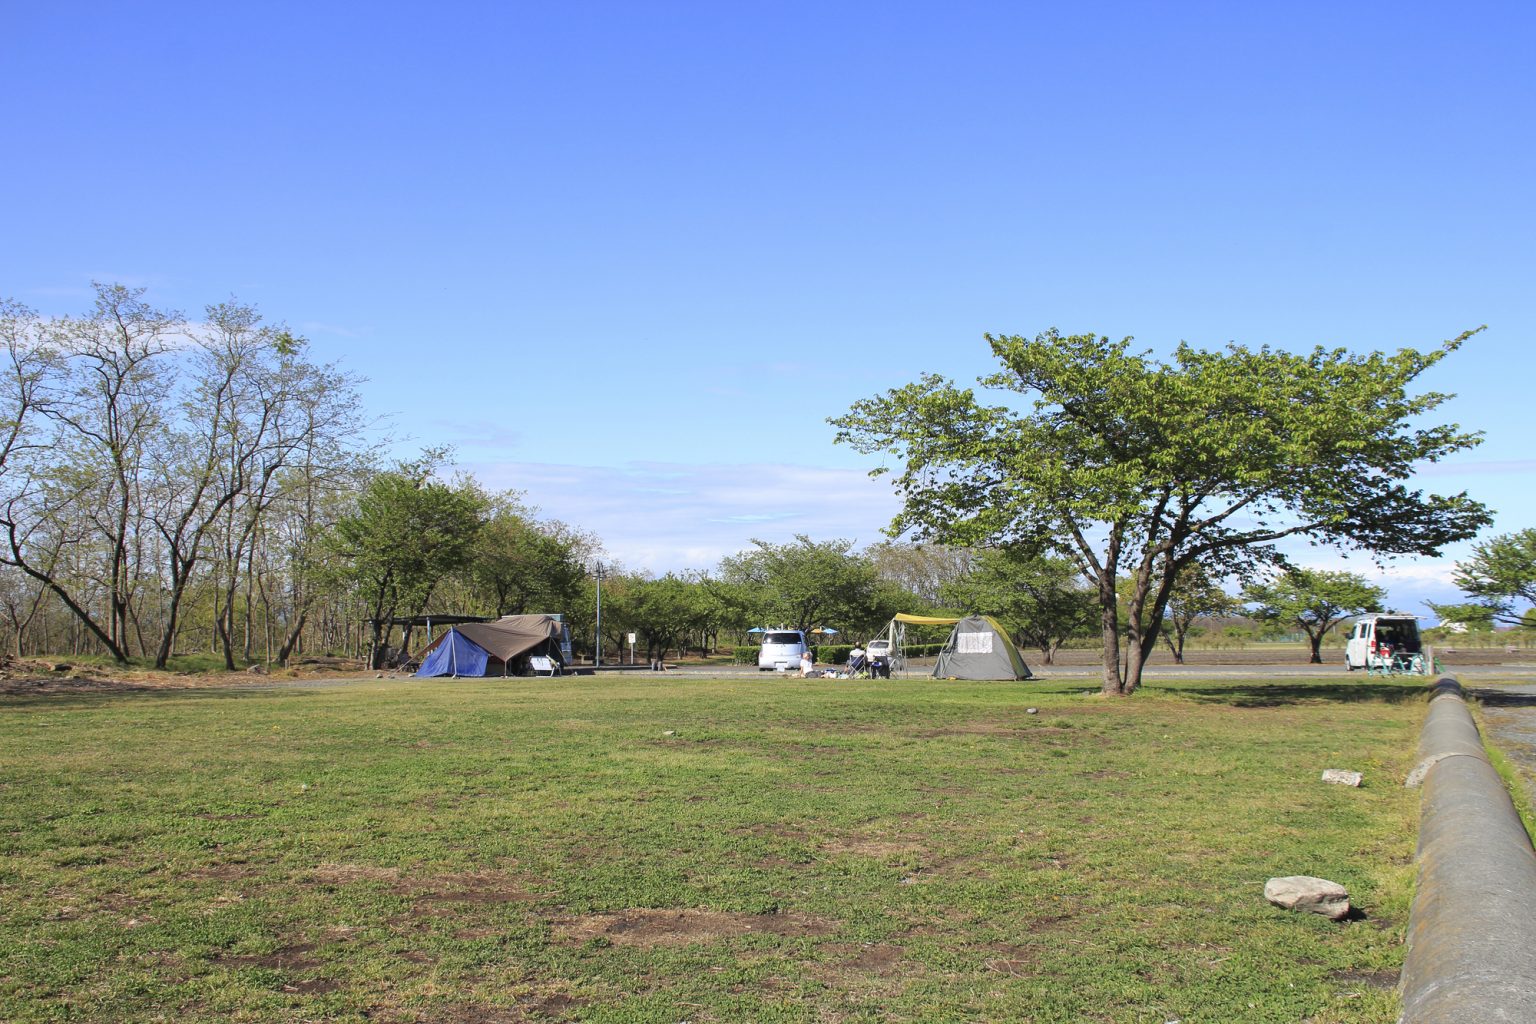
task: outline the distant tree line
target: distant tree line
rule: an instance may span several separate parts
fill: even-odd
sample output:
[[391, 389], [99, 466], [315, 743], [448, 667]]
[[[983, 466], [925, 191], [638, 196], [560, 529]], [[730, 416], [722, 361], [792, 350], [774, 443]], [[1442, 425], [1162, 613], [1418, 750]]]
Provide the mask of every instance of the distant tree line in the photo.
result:
[[[1286, 529], [1213, 534], [1203, 542], [1187, 530], [1193, 511], [1170, 512], [1167, 483], [1153, 519], [1125, 521], [1148, 534], [1132, 573], [1117, 575], [1088, 548], [1096, 483], [1150, 420], [1096, 440], [1069, 431], [1085, 399], [1062, 392], [1062, 408], [1023, 428], [933, 378], [902, 399], [932, 416], [916, 426], [899, 418], [894, 399], [864, 404], [842, 422], [845, 437], [872, 448], [898, 437], [943, 461], [967, 435], [1008, 452], [1064, 448], [1054, 471], [1027, 460], [945, 479], [909, 469], [907, 523], [965, 543], [883, 541], [858, 550], [850, 540], [758, 541], [707, 571], [655, 576], [614, 563], [595, 534], [542, 516], [515, 491], [494, 492], [451, 470], [450, 451], [430, 448], [411, 461], [387, 464], [351, 373], [312, 358], [306, 340], [237, 301], [209, 305], [197, 319], [148, 305], [141, 290], [98, 284], [83, 315], [46, 318], [15, 302], [0, 301], [4, 380], [0, 384], [0, 645], [13, 654], [98, 654], [165, 667], [177, 655], [215, 653], [228, 667], [314, 655], [386, 657], [419, 649], [427, 637], [400, 622], [428, 613], [486, 616], [561, 611], [582, 651], [629, 652], [652, 661], [690, 648], [709, 653], [755, 626], [836, 629], [841, 640], [867, 640], [898, 612], [991, 614], [1048, 664], [1063, 646], [1125, 638], [1136, 665], [1161, 644], [1179, 661], [1189, 640], [1228, 642], [1285, 632], [1306, 636], [1316, 661], [1325, 637], [1343, 618], [1380, 608], [1384, 594], [1356, 575], [1297, 569], [1267, 545]], [[1472, 603], [1435, 609], [1470, 629], [1528, 623], [1536, 591], [1536, 531], [1527, 530], [1481, 543], [1456, 577]], [[1141, 382], [1123, 400], [1152, 401], [1147, 366], [1101, 340], [1051, 336], [994, 344], [1035, 389], [1057, 387], [1034, 362], [1067, 359], [1092, 397], [1122, 379]], [[974, 529], [938, 528], [946, 509], [997, 500], [992, 474], [1012, 472], [1044, 490], [1086, 472], [1094, 496], [1052, 518], [1012, 505]], [[1410, 528], [1439, 529], [1425, 544], [1465, 534], [1484, 514], [1461, 499], [1413, 519], [1417, 499], [1404, 497], [1374, 521], [1373, 547], [1413, 549]], [[1236, 404], [1247, 378], [1198, 385]], [[1432, 361], [1403, 354], [1395, 388]], [[1135, 480], [1118, 486], [1126, 509], [1139, 509]], [[1206, 405], [1192, 401], [1178, 429], [1193, 429]], [[1167, 461], [1150, 439], [1138, 465]], [[1464, 447], [1465, 436], [1445, 431], [1439, 448]], [[1229, 483], [1222, 478], [1198, 485], [1207, 497]], [[1259, 494], [1282, 495], [1280, 483], [1267, 477]], [[1172, 515], [1174, 534], [1160, 540], [1158, 524]], [[1313, 356], [1332, 373], [1338, 357]], [[602, 636], [595, 634], [600, 584]], [[1347, 487], [1326, 508], [1351, 500]]]

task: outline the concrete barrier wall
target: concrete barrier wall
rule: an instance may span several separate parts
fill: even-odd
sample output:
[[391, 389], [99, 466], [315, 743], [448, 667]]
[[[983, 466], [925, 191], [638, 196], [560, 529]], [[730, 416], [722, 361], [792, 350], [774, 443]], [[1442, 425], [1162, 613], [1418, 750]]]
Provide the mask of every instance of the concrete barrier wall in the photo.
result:
[[1419, 877], [1408, 930], [1408, 951], [1402, 976], [1403, 1024], [1469, 1024], [1473, 1022], [1536, 1022], [1536, 854], [1501, 778], [1489, 763], [1458, 681], [1447, 677], [1434, 684], [1429, 713], [1420, 741], [1419, 762], [1408, 784], [1422, 780], [1421, 822], [1417, 857]]

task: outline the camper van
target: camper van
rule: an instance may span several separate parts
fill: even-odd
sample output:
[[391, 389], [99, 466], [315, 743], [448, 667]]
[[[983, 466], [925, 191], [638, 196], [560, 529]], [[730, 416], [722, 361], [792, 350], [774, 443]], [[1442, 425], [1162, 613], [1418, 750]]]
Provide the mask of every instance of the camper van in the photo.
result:
[[758, 658], [759, 671], [794, 671], [800, 668], [801, 657], [807, 649], [804, 635], [800, 630], [780, 629], [767, 630], [764, 634]]
[[1393, 669], [1423, 672], [1423, 649], [1415, 616], [1397, 613], [1364, 616], [1356, 622], [1346, 643], [1346, 666], [1349, 671], [1360, 669]]

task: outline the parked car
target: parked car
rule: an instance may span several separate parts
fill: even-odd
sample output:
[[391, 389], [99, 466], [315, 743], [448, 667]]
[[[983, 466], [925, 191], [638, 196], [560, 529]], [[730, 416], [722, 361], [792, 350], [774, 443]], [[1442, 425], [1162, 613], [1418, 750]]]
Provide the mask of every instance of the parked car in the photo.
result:
[[799, 669], [802, 656], [807, 649], [804, 633], [798, 630], [776, 629], [765, 632], [758, 658], [759, 671], [770, 671], [774, 670], [791, 671]]
[[871, 675], [878, 677], [889, 678], [891, 673], [892, 661], [891, 641], [887, 639], [870, 640], [867, 646], [867, 657], [870, 667]]
[[1356, 622], [1346, 643], [1346, 668], [1350, 671], [1361, 669], [1407, 669], [1423, 672], [1423, 649], [1415, 616], [1401, 614], [1375, 614], [1363, 617]]

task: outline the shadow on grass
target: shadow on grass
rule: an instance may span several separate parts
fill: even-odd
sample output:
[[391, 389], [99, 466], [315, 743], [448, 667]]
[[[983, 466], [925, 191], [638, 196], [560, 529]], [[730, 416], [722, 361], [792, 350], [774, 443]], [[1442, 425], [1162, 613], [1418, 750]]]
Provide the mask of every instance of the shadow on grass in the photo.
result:
[[1372, 702], [1393, 704], [1426, 700], [1429, 688], [1420, 682], [1410, 685], [1383, 683], [1286, 683], [1239, 683], [1203, 686], [1197, 685], [1171, 687], [1157, 686], [1159, 691], [1172, 695], [1182, 695], [1201, 702], [1253, 708], [1270, 707], [1311, 703], [1355, 703]]
[[82, 686], [63, 685], [24, 689], [9, 686], [0, 691], [0, 710], [38, 708], [65, 710], [97, 708], [110, 703], [134, 700], [222, 700], [272, 696], [276, 694], [287, 696], [312, 696], [320, 691], [316, 688], [305, 688], [302, 684], [293, 686], [159, 687], [120, 682], [103, 682]]
[[1484, 706], [1514, 708], [1536, 708], [1536, 689], [1523, 692], [1516, 692], [1508, 690], [1479, 688], [1470, 688], [1466, 691]]

